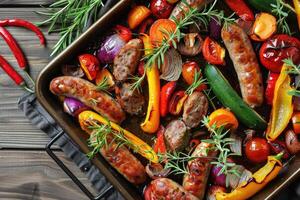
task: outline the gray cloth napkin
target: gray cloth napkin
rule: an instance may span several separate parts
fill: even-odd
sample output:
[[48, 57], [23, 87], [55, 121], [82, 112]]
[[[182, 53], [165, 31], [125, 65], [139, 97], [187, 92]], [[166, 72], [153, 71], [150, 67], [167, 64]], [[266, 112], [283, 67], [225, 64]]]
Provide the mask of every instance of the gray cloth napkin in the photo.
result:
[[[76, 144], [69, 138], [67, 134], [64, 134], [56, 143], [69, 158], [86, 174], [88, 178], [91, 182], [95, 189], [100, 193], [106, 189], [111, 186], [111, 185], [98, 169], [98, 168], [94, 166], [86, 156], [85, 154], [81, 152]], [[59, 133], [63, 130], [59, 127], [52, 117], [47, 113], [37, 100], [35, 94], [25, 93], [19, 100], [18, 107], [23, 111], [25, 115], [33, 124], [44, 132], [51, 138], [55, 137]], [[105, 199], [112, 200], [124, 200], [120, 193], [113, 188], [106, 195]]]

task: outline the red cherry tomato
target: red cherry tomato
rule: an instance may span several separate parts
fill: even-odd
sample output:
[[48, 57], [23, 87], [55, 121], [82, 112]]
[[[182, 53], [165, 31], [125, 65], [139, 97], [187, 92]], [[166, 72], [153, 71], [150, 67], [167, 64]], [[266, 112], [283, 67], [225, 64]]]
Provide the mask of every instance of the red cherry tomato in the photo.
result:
[[266, 139], [256, 137], [258, 138], [253, 138], [246, 142], [245, 151], [246, 156], [251, 162], [256, 163], [261, 163], [267, 161], [267, 158], [270, 154], [270, 148], [268, 143]]
[[173, 9], [173, 5], [167, 2], [167, 0], [152, 0], [150, 4], [150, 9], [155, 17], [159, 18], [163, 18], [165, 19], [169, 17]]
[[81, 67], [88, 79], [89, 80], [91, 81], [95, 79], [99, 70], [100, 70], [100, 64], [98, 60], [94, 55], [90, 54], [83, 54], [78, 57], [80, 64]]
[[[185, 82], [189, 85], [191, 85], [194, 81], [194, 77], [196, 72], [200, 71], [200, 69], [198, 65], [195, 61], [187, 61], [183, 64], [182, 69], [182, 75]], [[204, 90], [208, 87], [204, 84], [202, 84], [195, 90], [200, 91]]]
[[297, 38], [284, 34], [277, 34], [279, 35], [275, 35], [262, 44], [259, 54], [260, 60], [263, 66], [270, 70], [270, 71], [278, 73], [280, 72], [283, 64], [282, 60], [287, 58], [291, 58], [295, 64], [300, 64], [300, 42]]
[[132, 39], [132, 33], [130, 29], [124, 26], [120, 25], [116, 25], [114, 29], [119, 36], [126, 42], [127, 42]]
[[203, 47], [203, 51], [202, 49], [203, 55], [206, 61], [212, 64], [219, 65], [224, 65], [225, 63], [224, 59], [225, 57], [225, 49], [223, 48], [216, 42], [209, 37], [207, 37], [204, 42]]

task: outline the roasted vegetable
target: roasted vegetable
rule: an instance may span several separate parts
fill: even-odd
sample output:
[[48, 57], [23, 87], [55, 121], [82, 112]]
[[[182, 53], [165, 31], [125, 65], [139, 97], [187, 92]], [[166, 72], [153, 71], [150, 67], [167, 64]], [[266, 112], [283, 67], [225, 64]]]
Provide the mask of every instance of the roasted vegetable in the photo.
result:
[[[149, 92], [149, 96], [148, 107], [146, 117], [143, 123], [140, 125], [143, 131], [147, 133], [154, 133], [158, 130], [160, 123], [160, 112], [159, 107], [160, 101], [159, 97], [160, 93], [160, 85], [159, 72], [157, 67], [155, 63], [153, 65], [146, 68], [146, 73], [148, 82]], [[143, 40], [145, 51], [145, 55], [147, 55], [152, 52], [153, 49], [150, 40], [149, 36], [145, 34], [144, 36], [143, 34]]]
[[294, 112], [292, 116], [292, 121], [293, 129], [296, 134], [300, 134], [300, 112]]
[[300, 152], [300, 142], [297, 136], [292, 130], [288, 130], [285, 134], [285, 141], [288, 151], [292, 154], [296, 154]]
[[158, 158], [156, 154], [150, 146], [142, 140], [130, 132], [122, 128], [118, 125], [114, 123], [109, 121], [103, 117], [98, 114], [91, 111], [85, 111], [81, 113], [80, 113], [78, 117], [81, 128], [86, 131], [88, 132], [92, 131], [88, 128], [91, 126], [90, 121], [106, 125], [111, 125], [112, 129], [118, 132], [122, 132], [127, 140], [131, 142], [129, 142], [129, 147], [132, 148], [144, 157], [154, 163], [158, 163]]
[[182, 55], [189, 56], [195, 56], [200, 53], [202, 49], [203, 41], [201, 37], [198, 33], [187, 33], [178, 45], [178, 50]]
[[65, 99], [64, 97], [63, 108], [64, 106], [64, 111], [72, 116], [77, 116], [82, 112], [89, 109], [88, 107], [83, 104], [83, 103], [76, 99], [68, 97], [66, 97]]
[[265, 162], [270, 154], [270, 148], [268, 143], [266, 139], [262, 138], [254, 137], [246, 142], [245, 149], [245, 154], [248, 160], [249, 160], [254, 163], [261, 163]]
[[140, 25], [147, 17], [151, 15], [151, 12], [147, 7], [140, 5], [133, 7], [130, 11], [128, 15], [128, 21], [127, 19], [128, 24], [131, 29], [134, 29]]
[[230, 8], [232, 10], [242, 19], [245, 21], [252, 21], [254, 20], [254, 16], [253, 12], [248, 6], [245, 2], [244, 0], [225, 0], [226, 3]]
[[167, 19], [159, 19], [155, 21], [150, 28], [149, 34], [151, 41], [151, 43], [155, 46], [160, 46], [163, 41], [164, 40], [168, 40], [169, 33], [175, 32], [177, 26], [175, 22], [171, 20]]
[[217, 42], [212, 40], [212, 39], [208, 37], [204, 40], [203, 49], [203, 55], [206, 61], [212, 64], [219, 65], [224, 65], [225, 63], [224, 59], [225, 57], [225, 49], [220, 46]]
[[228, 107], [243, 124], [250, 128], [263, 130], [266, 128], [267, 124], [263, 118], [256, 112], [246, 104], [236, 92], [230, 85], [229, 83], [218, 69], [214, 65], [207, 64], [204, 71], [209, 84], [213, 91], [216, 96], [225, 107]]
[[279, 74], [277, 73], [270, 72], [268, 76], [267, 82], [267, 86], [265, 92], [266, 103], [270, 105], [272, 105], [273, 100], [274, 96], [274, 93], [276, 82], [279, 76]]
[[83, 54], [78, 57], [79, 59], [80, 64], [82, 69], [86, 75], [89, 81], [95, 80], [96, 77], [98, 72], [100, 69], [100, 64], [98, 60], [94, 55], [88, 54]]
[[216, 200], [244, 200], [249, 198], [259, 191], [267, 184], [277, 176], [279, 172], [282, 168], [281, 157], [282, 157], [282, 153], [279, 154], [275, 156], [270, 156], [268, 157], [268, 161], [265, 166], [264, 166], [254, 173], [250, 179], [249, 180], [242, 183], [235, 189], [229, 193], [221, 192], [216, 192]]
[[292, 116], [293, 112], [292, 96], [288, 92], [292, 90], [291, 85], [290, 87], [291, 81], [290, 77], [287, 73], [288, 68], [289, 70], [289, 66], [285, 65], [283, 65], [281, 72], [277, 81], [276, 82], [274, 93], [274, 98], [272, 104], [271, 116], [270, 119], [266, 133], [266, 136], [269, 141], [274, 141], [284, 130], [287, 126]]
[[238, 127], [238, 121], [232, 112], [229, 112], [231, 111], [223, 108], [221, 108], [212, 112], [209, 116], [209, 125], [211, 126], [215, 124], [217, 128], [223, 126], [228, 129], [230, 129], [233, 131], [237, 129]]
[[177, 83], [175, 82], [169, 82], [163, 86], [160, 93], [160, 114], [163, 118], [164, 117], [168, 114], [169, 108], [169, 103], [173, 93], [175, 90]]
[[272, 15], [268, 13], [259, 13], [256, 17], [255, 21], [250, 32], [250, 38], [255, 41], [264, 41], [270, 37], [275, 33], [277, 29], [276, 18]]
[[151, 0], [150, 7], [151, 10], [154, 16], [158, 18], [165, 18], [165, 19], [169, 17], [173, 9], [173, 5], [171, 4], [166, 0]]

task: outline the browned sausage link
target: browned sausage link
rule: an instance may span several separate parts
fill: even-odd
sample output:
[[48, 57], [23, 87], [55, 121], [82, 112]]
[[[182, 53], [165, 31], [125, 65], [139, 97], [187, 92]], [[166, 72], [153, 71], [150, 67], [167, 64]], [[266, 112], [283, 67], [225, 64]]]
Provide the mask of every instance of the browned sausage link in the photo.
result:
[[194, 200], [198, 200], [198, 198], [193, 195], [185, 190], [184, 188], [175, 182], [167, 178], [161, 178], [159, 179], [153, 180], [148, 187], [151, 189], [146, 200]]
[[120, 105], [111, 97], [107, 94], [103, 92], [96, 90], [96, 86], [88, 81], [83, 79], [69, 76], [62, 76], [53, 79], [50, 84], [50, 90], [53, 94], [57, 95], [61, 95], [75, 98], [79, 100], [86, 105], [90, 107], [107, 119], [116, 123], [121, 123], [125, 118], [125, 114]]
[[196, 91], [192, 93], [185, 102], [184, 104], [183, 113], [183, 120], [186, 125], [191, 128], [193, 128], [199, 125], [204, 116], [207, 114], [208, 108], [208, 101], [206, 96], [201, 92], [198, 92]]
[[259, 106], [263, 103], [263, 88], [262, 77], [258, 62], [250, 41], [247, 34], [236, 24], [232, 24], [222, 29], [222, 38], [232, 60], [239, 80], [241, 91], [243, 99], [248, 105], [252, 107]]
[[181, 2], [177, 3], [177, 4], [173, 10], [170, 16], [170, 19], [174, 19], [175, 18], [176, 20], [183, 19], [186, 12], [188, 12], [190, 8], [195, 8], [200, 9], [206, 5], [207, 4], [211, 2], [213, 0], [181, 0]]
[[141, 163], [124, 145], [122, 146], [117, 147], [117, 143], [110, 141], [110, 142], [108, 146], [101, 149], [100, 153], [109, 163], [111, 165], [122, 175], [130, 182], [136, 185], [140, 184], [146, 181], [146, 174], [144, 166]]
[[131, 40], [126, 44], [121, 49], [114, 59], [113, 72], [114, 77], [119, 81], [124, 81], [131, 75], [133, 75], [141, 58], [142, 54], [143, 44], [141, 40], [136, 38]]
[[[188, 162], [188, 168], [190, 173], [185, 175], [183, 181], [183, 188], [199, 198], [199, 199], [203, 199], [205, 192], [208, 178], [211, 166], [210, 161], [211, 161], [211, 157], [216, 156], [216, 152], [214, 151], [207, 151], [209, 150], [207, 149], [211, 147], [211, 144], [201, 142], [196, 148], [192, 154], [192, 156], [196, 157], [200, 157]], [[203, 158], [206, 157], [208, 158]]]

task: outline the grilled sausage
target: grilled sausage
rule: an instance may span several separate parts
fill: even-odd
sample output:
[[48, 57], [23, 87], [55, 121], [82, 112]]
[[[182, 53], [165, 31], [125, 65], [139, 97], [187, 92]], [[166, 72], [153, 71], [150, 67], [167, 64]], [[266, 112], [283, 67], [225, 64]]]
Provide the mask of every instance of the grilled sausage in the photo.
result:
[[141, 93], [137, 90], [132, 91], [131, 86], [129, 83], [124, 83], [120, 86], [122, 87], [116, 87], [116, 91], [117, 99], [123, 109], [128, 113], [133, 115], [137, 115], [142, 113], [145, 103], [145, 99], [142, 93]]
[[169, 18], [172, 19], [177, 19], [175, 20], [183, 19], [186, 12], [188, 12], [190, 8], [196, 8], [200, 10], [202, 8], [207, 4], [211, 2], [213, 0], [181, 0], [175, 7], [172, 12]]
[[[207, 143], [201, 142], [195, 149], [193, 153], [192, 152], [192, 156], [197, 157], [199, 157], [188, 162], [188, 163], [187, 167], [190, 173], [185, 175], [183, 181], [183, 188], [194, 195], [200, 199], [203, 199], [204, 196], [208, 178], [211, 166], [210, 161], [212, 156], [216, 156], [216, 152], [214, 151], [208, 151], [208, 149], [212, 147], [212, 145]], [[209, 157], [211, 158], [203, 158], [205, 157]]]
[[141, 163], [124, 145], [120, 146], [119, 146], [114, 142], [111, 140], [109, 140], [109, 144], [107, 147], [103, 147], [100, 152], [101, 154], [109, 163], [113, 167], [130, 182], [136, 185], [140, 184], [146, 181], [146, 174], [144, 166]]
[[178, 184], [170, 179], [166, 178], [160, 178], [155, 180], [154, 180], [149, 184], [145, 190], [144, 195], [144, 199], [147, 200], [199, 200], [199, 199], [190, 193], [183, 189], [183, 187]]
[[143, 44], [141, 40], [136, 38], [131, 40], [121, 48], [121, 49], [114, 59], [113, 72], [114, 77], [119, 81], [125, 81], [130, 75], [134, 74], [134, 73], [141, 58], [142, 54]]
[[111, 97], [107, 94], [103, 92], [96, 90], [96, 86], [88, 81], [83, 79], [69, 76], [62, 76], [53, 79], [50, 84], [50, 90], [53, 94], [61, 96], [61, 95], [65, 96], [72, 97], [79, 100], [89, 107], [93, 109], [97, 112], [111, 121], [117, 123], [121, 123], [125, 118], [125, 114], [118, 102], [117, 102]]
[[183, 120], [186, 125], [191, 128], [193, 128], [199, 125], [199, 124], [203, 118], [207, 113], [208, 109], [208, 101], [205, 95], [201, 92], [198, 92], [196, 91], [192, 93], [185, 102], [184, 104], [183, 111]]
[[258, 62], [250, 41], [247, 34], [236, 24], [231, 24], [227, 27], [223, 27], [221, 35], [223, 40], [226, 47], [229, 52], [230, 57], [233, 62], [239, 81], [242, 95], [243, 99], [248, 105], [252, 107], [259, 106], [263, 103], [263, 88], [262, 77]]
[[172, 120], [167, 126], [165, 130], [164, 135], [168, 148], [172, 151], [179, 151], [184, 148], [187, 144], [189, 139], [189, 134], [187, 130], [187, 128], [184, 122], [180, 120]]

